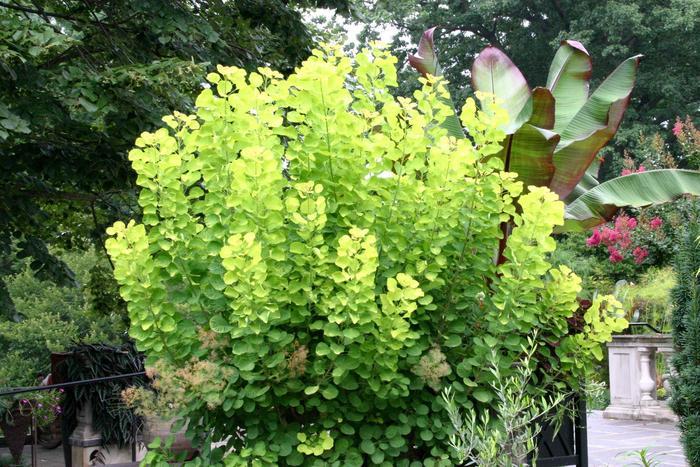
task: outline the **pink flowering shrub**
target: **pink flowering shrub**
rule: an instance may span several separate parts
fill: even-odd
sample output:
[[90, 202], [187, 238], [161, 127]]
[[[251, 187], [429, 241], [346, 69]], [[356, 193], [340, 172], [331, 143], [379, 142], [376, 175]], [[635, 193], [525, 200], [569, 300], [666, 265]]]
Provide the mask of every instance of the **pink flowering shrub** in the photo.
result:
[[684, 125], [682, 121], [677, 117], [676, 121], [672, 129], [672, 132], [674, 136], [679, 137], [683, 133]]
[[637, 169], [625, 168], [622, 170], [620, 175], [623, 176], [635, 173], [641, 173], [646, 171], [646, 169], [644, 165], [640, 165]]
[[[667, 267], [676, 255], [689, 226], [700, 223], [700, 197], [682, 196], [671, 203], [629, 210], [606, 224], [585, 233], [569, 234], [558, 238], [559, 247], [556, 260], [569, 266], [581, 276], [587, 293], [593, 293], [598, 290], [611, 290], [617, 280], [637, 281], [651, 269]], [[620, 158], [617, 154], [606, 163], [600, 159], [605, 177], [617, 175], [625, 176], [646, 171], [669, 168], [700, 169], [700, 126], [689, 117], [673, 120], [665, 133], [640, 134], [637, 141], [629, 144]]]
[[594, 229], [591, 235], [586, 241], [587, 247], [606, 249], [610, 263], [619, 263], [628, 258], [636, 264], [642, 264], [649, 255], [649, 252], [643, 241], [649, 238], [649, 234], [659, 230], [663, 224], [662, 218], [655, 217], [643, 224], [639, 223], [637, 218], [629, 216], [623, 213], [617, 216], [613, 222]]
[[683, 121], [678, 116], [671, 131], [676, 138], [680, 146], [683, 157], [688, 163], [689, 168], [694, 169], [700, 168], [700, 131], [695, 126], [691, 117], [687, 116]]

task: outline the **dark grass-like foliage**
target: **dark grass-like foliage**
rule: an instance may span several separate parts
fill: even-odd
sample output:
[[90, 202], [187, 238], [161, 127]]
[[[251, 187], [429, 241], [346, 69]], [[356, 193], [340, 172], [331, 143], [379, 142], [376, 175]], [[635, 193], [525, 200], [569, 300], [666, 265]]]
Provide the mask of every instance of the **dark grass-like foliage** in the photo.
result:
[[[103, 445], [116, 444], [119, 448], [136, 442], [134, 435], [142, 425], [142, 419], [122, 403], [121, 392], [129, 386], [147, 386], [146, 377], [133, 377], [80, 386], [67, 390], [64, 402], [64, 414], [68, 430], [72, 432], [76, 425], [76, 415], [79, 408], [88, 403], [92, 404], [94, 425], [97, 431], [101, 433]], [[75, 381], [144, 371], [143, 355], [138, 352], [132, 342], [117, 346], [102, 344], [77, 344], [69, 350], [72, 354], [65, 360], [65, 370], [69, 381]]]

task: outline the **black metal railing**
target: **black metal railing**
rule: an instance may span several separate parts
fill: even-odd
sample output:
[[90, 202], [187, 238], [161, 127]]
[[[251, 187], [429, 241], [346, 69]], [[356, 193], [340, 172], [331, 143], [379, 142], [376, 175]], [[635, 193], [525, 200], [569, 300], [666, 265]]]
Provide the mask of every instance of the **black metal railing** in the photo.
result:
[[646, 327], [650, 329], [654, 332], [658, 334], [663, 334], [663, 332], [651, 324], [647, 322], [630, 322], [626, 330], [625, 331], [626, 334], [632, 334], [632, 328], [635, 327]]
[[[111, 381], [142, 377], [146, 375], [145, 371], [94, 378], [76, 381], [69, 381], [62, 383], [37, 386], [25, 387], [8, 388], [0, 390], [0, 398], [27, 393], [52, 390], [67, 389], [90, 384], [98, 384]], [[37, 427], [34, 419], [32, 419], [31, 434], [31, 463], [32, 467], [37, 467], [37, 447], [38, 443], [37, 434]], [[132, 445], [132, 461], [136, 463], [136, 446]]]
[[109, 376], [78, 381], [74, 381], [62, 383], [39, 386], [13, 388], [2, 390], [0, 390], [0, 397], [47, 390], [62, 389], [88, 384], [94, 384], [109, 381], [129, 378], [147, 375], [144, 371], [126, 374]]

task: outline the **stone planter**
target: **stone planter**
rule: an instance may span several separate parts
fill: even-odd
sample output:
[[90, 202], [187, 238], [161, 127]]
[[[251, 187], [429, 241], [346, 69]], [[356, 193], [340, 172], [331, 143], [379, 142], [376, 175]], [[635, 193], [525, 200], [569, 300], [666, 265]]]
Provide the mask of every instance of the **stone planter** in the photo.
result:
[[10, 452], [15, 463], [20, 464], [28, 430], [31, 425], [32, 419], [30, 415], [25, 415], [20, 412], [19, 408], [14, 408], [7, 413], [0, 416], [0, 425]]
[[159, 438], [164, 441], [170, 436], [175, 436], [170, 450], [177, 458], [180, 454], [185, 453], [185, 460], [190, 460], [196, 456], [197, 452], [194, 448], [191, 442], [185, 435], [187, 427], [186, 423], [177, 433], [172, 431], [174, 425], [178, 419], [165, 420], [159, 417], [144, 417], [143, 440], [144, 444], [148, 445], [157, 438]]

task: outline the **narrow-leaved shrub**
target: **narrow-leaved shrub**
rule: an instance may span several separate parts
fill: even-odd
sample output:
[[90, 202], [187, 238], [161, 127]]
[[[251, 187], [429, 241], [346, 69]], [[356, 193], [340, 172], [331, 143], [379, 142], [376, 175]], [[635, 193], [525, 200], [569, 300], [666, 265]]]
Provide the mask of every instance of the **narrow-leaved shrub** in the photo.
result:
[[681, 439], [686, 457], [690, 465], [700, 465], [700, 277], [698, 273], [700, 269], [700, 227], [696, 224], [690, 226], [677, 254], [675, 267], [677, 279], [677, 283], [672, 292], [674, 307], [672, 319], [674, 344], [677, 351], [672, 360], [673, 372], [670, 406], [679, 417], [681, 433]]

